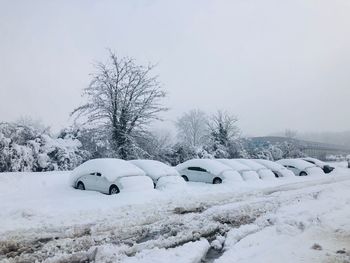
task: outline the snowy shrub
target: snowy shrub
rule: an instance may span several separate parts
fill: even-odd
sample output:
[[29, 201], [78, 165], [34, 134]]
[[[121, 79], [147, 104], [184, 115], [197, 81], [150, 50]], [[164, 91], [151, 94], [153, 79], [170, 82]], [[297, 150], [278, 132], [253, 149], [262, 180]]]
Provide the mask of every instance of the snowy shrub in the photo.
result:
[[0, 172], [4, 172], [9, 171], [13, 172], [20, 171], [39, 171], [62, 170], [69, 170], [74, 168], [85, 160], [90, 155], [85, 151], [81, 150], [81, 144], [79, 140], [70, 137], [64, 138], [54, 138], [49, 134], [47, 130], [39, 130], [32, 127], [9, 123], [0, 123]]

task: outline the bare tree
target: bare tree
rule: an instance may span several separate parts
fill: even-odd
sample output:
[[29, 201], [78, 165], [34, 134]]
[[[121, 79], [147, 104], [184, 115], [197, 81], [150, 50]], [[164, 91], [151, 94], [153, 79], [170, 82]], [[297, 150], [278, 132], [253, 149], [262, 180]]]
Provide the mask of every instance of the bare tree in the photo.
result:
[[152, 75], [153, 65], [145, 66], [137, 65], [133, 59], [126, 57], [119, 58], [113, 52], [109, 51], [109, 63], [100, 63], [96, 66], [97, 70], [90, 84], [84, 91], [84, 95], [89, 99], [87, 103], [75, 109], [72, 113], [77, 118], [85, 118], [85, 123], [94, 123], [106, 131], [110, 132], [112, 146], [120, 158], [126, 159], [130, 157], [135, 134], [140, 135], [151, 121], [159, 118], [158, 113], [168, 109], [161, 105], [160, 101], [166, 95], [159, 83], [157, 76]]
[[205, 143], [207, 139], [208, 131], [207, 127], [208, 119], [205, 113], [199, 110], [195, 110], [195, 109], [183, 114], [183, 116], [178, 119], [176, 123], [176, 126], [178, 130], [178, 136], [181, 141], [186, 144], [190, 146], [195, 147], [201, 146]]

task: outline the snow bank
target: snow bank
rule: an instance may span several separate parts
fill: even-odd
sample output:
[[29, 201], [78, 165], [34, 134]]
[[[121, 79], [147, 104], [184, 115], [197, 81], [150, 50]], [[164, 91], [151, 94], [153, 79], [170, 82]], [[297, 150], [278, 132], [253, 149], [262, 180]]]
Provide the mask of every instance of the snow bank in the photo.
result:
[[160, 177], [165, 176], [180, 176], [180, 175], [176, 169], [159, 161], [153, 160], [132, 160], [128, 161], [130, 162], [138, 167], [143, 170], [146, 174], [146, 175], [150, 177], [154, 180], [158, 180]]
[[212, 159], [193, 159], [186, 161], [176, 166], [176, 170], [180, 172], [181, 171], [189, 167], [200, 167], [206, 170], [212, 174], [215, 175], [219, 175], [225, 171], [233, 171], [232, 168], [217, 161]]
[[[350, 210], [346, 208], [350, 200], [350, 193], [348, 190], [350, 185], [349, 180], [328, 185], [315, 185], [311, 188], [300, 189], [295, 191], [294, 194], [290, 191], [275, 193], [279, 200], [287, 197], [283, 203], [283, 205], [259, 218], [252, 224], [233, 229], [228, 232], [225, 242], [224, 253], [215, 263], [237, 262], [244, 263], [277, 262], [293, 263], [298, 262], [347, 262], [349, 258], [348, 241], [348, 234], [350, 230], [350, 222], [349, 224]], [[302, 197], [296, 193], [303, 193]]]
[[165, 263], [163, 262], [172, 263], [188, 263], [201, 262], [202, 259], [206, 254], [210, 247], [209, 243], [206, 239], [202, 239], [202, 240], [194, 242], [190, 242], [178, 247], [166, 249], [162, 248], [162, 249], [157, 248], [144, 250], [137, 254], [133, 257], [124, 258], [122, 262], [127, 263]]
[[87, 174], [96, 172], [100, 172], [107, 180], [111, 182], [115, 181], [118, 177], [133, 176], [144, 176], [145, 172], [133, 164], [123, 160], [111, 158], [102, 158], [100, 159], [93, 159], [86, 162], [82, 164], [73, 170], [71, 176], [71, 184], [74, 185], [77, 179], [81, 176]]

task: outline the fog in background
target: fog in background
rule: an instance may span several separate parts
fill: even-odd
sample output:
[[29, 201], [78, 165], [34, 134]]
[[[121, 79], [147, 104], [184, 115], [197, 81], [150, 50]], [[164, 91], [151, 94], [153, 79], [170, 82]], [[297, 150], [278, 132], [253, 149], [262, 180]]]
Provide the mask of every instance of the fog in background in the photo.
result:
[[111, 48], [121, 56], [133, 56], [140, 63], [158, 63], [156, 71], [169, 95], [164, 102], [171, 110], [163, 114], [166, 121], [158, 126], [168, 128], [183, 112], [196, 107], [207, 112], [224, 109], [237, 115], [240, 127], [246, 135], [266, 135], [289, 128], [303, 132], [333, 132], [350, 130], [350, 2], [346, 0], [279, 0], [175, 1], [146, 0], [142, 1], [0, 1], [0, 121], [14, 121], [25, 114], [40, 119], [57, 130], [69, 124], [69, 113], [82, 102], [81, 90], [89, 84], [94, 62], [107, 60], [107, 48]]

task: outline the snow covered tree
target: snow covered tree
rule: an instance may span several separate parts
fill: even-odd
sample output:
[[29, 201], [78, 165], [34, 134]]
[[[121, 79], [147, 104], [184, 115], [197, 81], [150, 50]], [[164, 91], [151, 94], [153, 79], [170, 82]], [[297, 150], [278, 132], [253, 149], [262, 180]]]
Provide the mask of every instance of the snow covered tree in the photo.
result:
[[208, 126], [207, 128], [208, 119], [205, 113], [200, 110], [195, 110], [195, 109], [183, 114], [177, 121], [176, 126], [178, 131], [178, 135], [179, 139], [182, 143], [187, 144], [193, 147], [199, 147], [204, 145], [208, 140]]
[[213, 154], [215, 158], [234, 158], [238, 157], [240, 149], [237, 147], [241, 148], [241, 144], [239, 142], [240, 131], [236, 123], [237, 123], [238, 119], [234, 116], [224, 111], [219, 111], [209, 119], [208, 126], [210, 133], [210, 148], [209, 152]]
[[283, 152], [278, 146], [274, 145], [270, 145], [269, 148], [269, 150], [272, 156], [273, 160], [275, 160], [275, 161], [283, 158]]
[[234, 116], [230, 114], [227, 112], [219, 110], [216, 114], [213, 114], [208, 123], [208, 126], [213, 140], [223, 145], [225, 145], [230, 141], [234, 140], [238, 138], [240, 134], [240, 130], [237, 125], [237, 123], [238, 119]]
[[140, 154], [140, 158], [152, 159], [168, 163], [170, 162], [166, 156], [171, 153], [172, 143], [173, 143], [173, 139], [171, 135], [168, 131], [162, 130], [158, 130], [150, 132], [145, 134], [141, 137], [137, 138], [137, 143], [142, 151]]
[[171, 149], [164, 157], [166, 160], [166, 162], [174, 166], [187, 160], [195, 158], [198, 158], [198, 156], [195, 149], [192, 147], [188, 145], [184, 145], [180, 143], [176, 143]]
[[63, 170], [70, 170], [74, 168], [87, 158], [88, 154], [86, 151], [81, 150], [81, 145], [80, 141], [74, 138], [57, 138], [53, 137], [49, 134], [47, 129], [40, 129], [38, 130], [32, 127], [21, 125], [14, 123], [0, 123], [0, 172], [6, 172], [10, 171], [14, 172], [21, 171], [40, 171]]
[[117, 156], [123, 159], [135, 158], [136, 153], [135, 148], [137, 148], [135, 138], [144, 132], [146, 127], [152, 120], [159, 119], [159, 113], [168, 109], [161, 105], [161, 99], [165, 97], [165, 93], [160, 85], [157, 77], [152, 74], [153, 66], [143, 66], [137, 65], [133, 59], [125, 57], [120, 58], [110, 51], [108, 63], [99, 63], [97, 66], [97, 72], [93, 74], [93, 78], [89, 86], [84, 90], [84, 94], [87, 98], [87, 103], [75, 109], [72, 113], [77, 118], [85, 118], [85, 122], [96, 124], [100, 130], [108, 132], [111, 144]]
[[284, 142], [279, 144], [278, 147], [282, 150], [283, 154], [283, 158], [296, 158], [305, 157], [305, 155], [299, 147], [292, 143], [287, 141]]
[[76, 139], [80, 141], [82, 146], [81, 145], [81, 150], [85, 151], [85, 153], [88, 153], [90, 159], [93, 158], [104, 158], [113, 156], [109, 140], [106, 133], [98, 131], [98, 130], [87, 127], [82, 127], [72, 126], [74, 127], [69, 127], [62, 130], [58, 136], [58, 138], [66, 138]]

